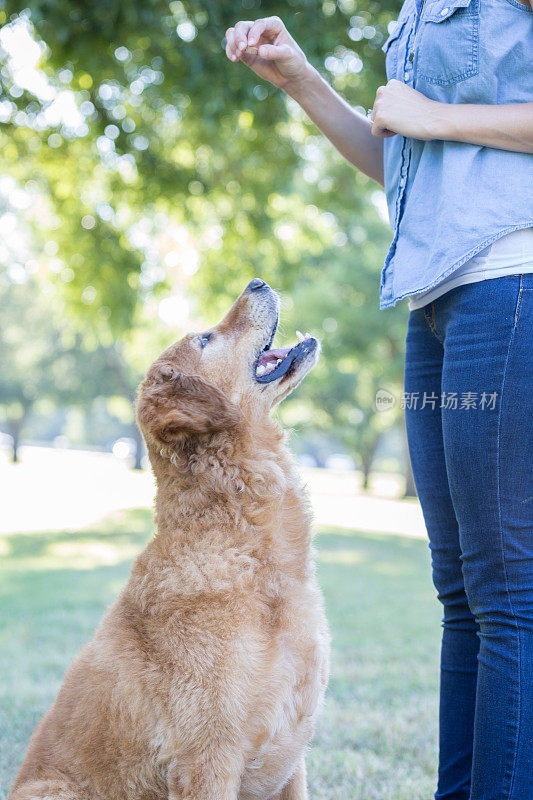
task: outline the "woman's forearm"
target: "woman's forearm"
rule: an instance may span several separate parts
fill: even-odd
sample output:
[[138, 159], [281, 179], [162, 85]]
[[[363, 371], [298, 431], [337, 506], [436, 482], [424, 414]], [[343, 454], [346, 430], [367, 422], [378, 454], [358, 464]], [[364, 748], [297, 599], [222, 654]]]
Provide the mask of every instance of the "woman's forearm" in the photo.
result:
[[383, 185], [383, 143], [371, 135], [371, 125], [367, 119], [353, 109], [326, 83], [309, 63], [303, 51], [287, 30], [280, 17], [273, 16], [252, 21], [241, 21], [226, 31], [226, 53], [231, 62], [242, 61], [258, 75], [284, 91], [296, 101], [338, 150], [355, 166]]
[[377, 91], [373, 112], [373, 132], [377, 137], [388, 136], [391, 132], [415, 139], [457, 141], [525, 153], [533, 153], [533, 102], [503, 105], [451, 104], [435, 101], [400, 81], [392, 79]]
[[533, 103], [518, 103], [510, 105], [482, 105], [437, 103], [433, 111], [433, 121], [431, 125], [436, 139], [452, 140], [520, 152], [533, 153]]
[[304, 76], [294, 83], [289, 83], [283, 87], [287, 94], [295, 100], [340, 153], [353, 165], [378, 182], [383, 185], [383, 140], [372, 135], [370, 122], [342, 99], [311, 65]]

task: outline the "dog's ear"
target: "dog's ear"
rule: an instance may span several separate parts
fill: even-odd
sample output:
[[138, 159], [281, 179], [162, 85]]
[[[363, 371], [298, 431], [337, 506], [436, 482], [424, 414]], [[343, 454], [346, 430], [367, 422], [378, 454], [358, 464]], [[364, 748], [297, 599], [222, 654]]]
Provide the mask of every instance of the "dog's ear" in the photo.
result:
[[233, 403], [216, 387], [201, 377], [181, 374], [172, 364], [162, 364], [157, 371], [158, 382], [154, 386], [141, 388], [137, 410], [140, 425], [159, 441], [168, 444], [175, 444], [183, 437], [191, 434], [212, 433], [232, 428], [240, 422], [242, 417], [239, 407]]

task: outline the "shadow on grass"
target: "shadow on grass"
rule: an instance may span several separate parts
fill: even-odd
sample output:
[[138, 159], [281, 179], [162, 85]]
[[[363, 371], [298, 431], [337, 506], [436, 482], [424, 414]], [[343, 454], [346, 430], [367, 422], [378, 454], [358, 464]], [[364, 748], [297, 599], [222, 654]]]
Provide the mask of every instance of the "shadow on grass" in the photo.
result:
[[[344, 797], [356, 800], [428, 800], [434, 766], [436, 689], [439, 613], [429, 578], [429, 560], [426, 544], [419, 540], [354, 531], [324, 529], [317, 534], [318, 574], [325, 595], [332, 636], [332, 672], [326, 707], [308, 760], [311, 796], [316, 800]], [[139, 509], [118, 514], [89, 529], [72, 532], [21, 533], [1, 538], [0, 625], [0, 702], [0, 800], [4, 800], [35, 724], [52, 702], [70, 660], [91, 637], [104, 612], [127, 580], [132, 560], [152, 534], [152, 513]]]
[[152, 523], [152, 512], [147, 509], [132, 509], [109, 516], [98, 525], [73, 532], [69, 531], [28, 533], [15, 533], [11, 535], [2, 537], [2, 545], [3, 555], [11, 559], [35, 557], [45, 554], [51, 544], [62, 542], [105, 540], [112, 538], [118, 543], [121, 541], [141, 546], [149, 539]]
[[107, 606], [113, 601], [128, 577], [132, 559], [151, 536], [152, 515], [149, 510], [139, 509], [111, 516], [94, 528], [72, 532], [18, 533], [0, 538], [1, 555], [0, 560], [0, 673], [2, 677], [0, 684], [0, 798], [5, 798], [33, 729], [56, 694], [65, 671], [72, 658], [91, 637]]
[[72, 532], [19, 533], [2, 537], [2, 579], [0, 590], [3, 608], [7, 611], [5, 621], [9, 628], [24, 618], [34, 626], [44, 613], [74, 609], [86, 604], [101, 608], [108, 603], [128, 574], [132, 558], [139, 552], [151, 535], [151, 514], [148, 510], [138, 509], [108, 518], [98, 527]]

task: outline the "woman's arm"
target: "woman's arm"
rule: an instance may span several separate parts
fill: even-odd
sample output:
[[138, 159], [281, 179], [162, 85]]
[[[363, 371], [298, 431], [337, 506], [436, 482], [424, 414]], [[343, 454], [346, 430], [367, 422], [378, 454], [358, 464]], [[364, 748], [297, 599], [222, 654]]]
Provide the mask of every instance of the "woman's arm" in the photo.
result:
[[524, 153], [533, 153], [533, 102], [503, 105], [450, 104], [430, 100], [419, 92], [397, 80], [390, 80], [387, 85], [378, 89], [372, 115], [373, 122], [372, 131], [378, 137], [389, 136], [398, 133], [408, 137], [424, 140], [448, 140], [475, 144]]
[[332, 143], [335, 147], [349, 162], [382, 185], [384, 181], [383, 170], [383, 141], [373, 136], [371, 123], [366, 117], [356, 111], [333, 90], [314, 68], [309, 66], [308, 74], [296, 84], [288, 87], [286, 91], [304, 110], [321, 131]]
[[383, 144], [380, 137], [373, 136], [370, 122], [346, 103], [308, 62], [302, 50], [292, 38], [279, 18], [271, 17], [254, 22], [242, 21], [226, 32], [226, 54], [231, 61], [242, 61], [259, 75], [282, 89], [297, 102], [342, 155], [356, 167], [383, 185]]

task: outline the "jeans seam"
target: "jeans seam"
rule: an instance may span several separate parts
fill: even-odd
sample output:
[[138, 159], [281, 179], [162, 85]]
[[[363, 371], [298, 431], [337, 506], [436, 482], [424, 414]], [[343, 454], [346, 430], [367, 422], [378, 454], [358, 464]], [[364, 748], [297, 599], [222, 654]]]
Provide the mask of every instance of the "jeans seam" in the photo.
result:
[[520, 285], [515, 314], [515, 326], [517, 325], [518, 319], [524, 288], [523, 274], [520, 278]]
[[435, 323], [435, 305], [433, 300], [430, 305], [431, 309], [431, 316], [429, 315], [427, 310], [428, 306], [424, 307], [424, 315], [429, 326], [432, 332], [437, 339], [441, 344], [444, 344], [444, 340], [437, 331]]
[[513, 763], [507, 800], [511, 800], [516, 772], [516, 766], [518, 754], [520, 734], [521, 704], [521, 672], [522, 668], [521, 657], [521, 642], [520, 631], [510, 589], [505, 553], [501, 501], [501, 493], [500, 446], [501, 422], [502, 417], [503, 395], [511, 349], [515, 336], [523, 289], [523, 276], [520, 276], [520, 284], [516, 304], [514, 323], [509, 342], [503, 372], [500, 390], [500, 401], [497, 428], [497, 451], [496, 455], [497, 475], [497, 497], [501, 552], [506, 591], [512, 616], [515, 623], [518, 645], [518, 698], [517, 721], [517, 731], [514, 750]]

